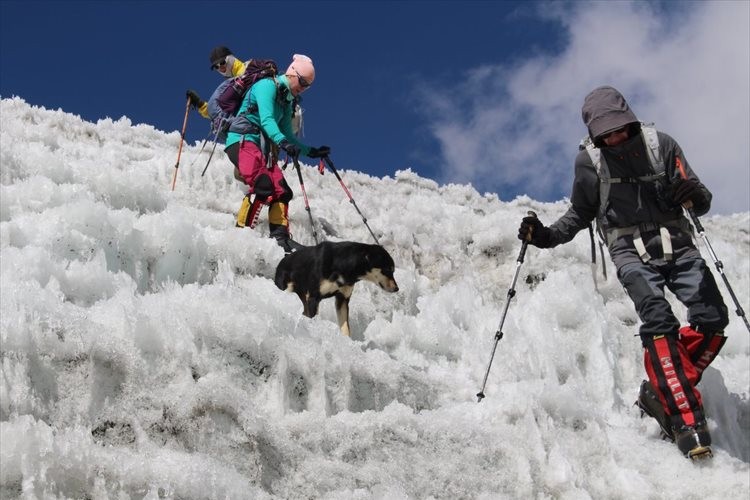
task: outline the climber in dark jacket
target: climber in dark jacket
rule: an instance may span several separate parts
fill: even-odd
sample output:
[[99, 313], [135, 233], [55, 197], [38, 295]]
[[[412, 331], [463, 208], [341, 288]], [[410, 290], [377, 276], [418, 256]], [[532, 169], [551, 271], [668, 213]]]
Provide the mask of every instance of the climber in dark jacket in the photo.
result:
[[[576, 158], [570, 209], [558, 220], [547, 228], [535, 217], [523, 218], [518, 237], [540, 248], [550, 248], [567, 242], [596, 219], [603, 232], [620, 281], [632, 300], [642, 323], [640, 330], [648, 381], [643, 380], [637, 404], [659, 422], [666, 436], [674, 439], [682, 452], [691, 457], [710, 455], [711, 438], [707, 428], [701, 395], [696, 386], [705, 370], [725, 343], [723, 332], [728, 323], [728, 312], [712, 274], [693, 242], [690, 225], [683, 213], [683, 207], [693, 209], [698, 216], [709, 212], [712, 196], [693, 171], [678, 144], [672, 137], [640, 123], [621, 94], [614, 88], [605, 86], [594, 89], [584, 100], [582, 117], [590, 135]], [[688, 325], [681, 327], [664, 294], [665, 285], [687, 308]], [[654, 167], [660, 161], [664, 162], [661, 170]]]

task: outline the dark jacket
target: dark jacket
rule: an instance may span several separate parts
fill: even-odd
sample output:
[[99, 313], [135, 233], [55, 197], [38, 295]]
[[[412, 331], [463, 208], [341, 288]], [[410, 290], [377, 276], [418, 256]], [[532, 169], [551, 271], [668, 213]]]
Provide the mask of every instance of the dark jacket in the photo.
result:
[[[653, 173], [644, 141], [640, 131], [640, 124], [620, 93], [611, 87], [600, 87], [587, 96], [582, 114], [594, 144], [599, 145], [602, 158], [609, 170], [610, 177], [625, 177], [634, 178]], [[623, 228], [649, 223], [681, 222], [687, 227], [687, 221], [680, 206], [673, 203], [668, 197], [669, 183], [682, 175], [676, 167], [676, 159], [680, 158], [688, 177], [700, 182], [690, 166], [677, 142], [669, 135], [658, 131], [659, 149], [667, 171], [664, 183], [652, 182], [611, 184], [607, 205], [603, 210], [602, 229]], [[597, 217], [600, 207], [599, 178], [588, 152], [583, 149], [575, 159], [575, 175], [571, 197], [571, 206], [561, 218], [551, 225], [551, 247], [570, 241], [578, 231], [585, 228]], [[602, 138], [606, 133], [624, 126], [629, 125], [629, 139], [618, 146], [608, 147], [602, 143]], [[710, 209], [711, 193], [700, 183], [708, 202], [705, 206], [695, 207], [696, 215], [703, 215]], [[611, 254], [618, 246], [610, 240], [609, 245]]]

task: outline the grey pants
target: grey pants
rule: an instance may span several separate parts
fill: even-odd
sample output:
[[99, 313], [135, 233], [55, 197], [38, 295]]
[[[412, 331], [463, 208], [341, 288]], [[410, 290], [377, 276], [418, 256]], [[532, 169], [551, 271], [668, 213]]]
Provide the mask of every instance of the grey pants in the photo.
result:
[[688, 309], [688, 322], [701, 332], [708, 333], [722, 332], [729, 322], [728, 311], [712, 273], [696, 248], [692, 244], [674, 248], [674, 259], [665, 263], [661, 258], [649, 263], [643, 263], [638, 259], [629, 259], [617, 269], [618, 277], [634, 304], [642, 323], [640, 334], [642, 339], [659, 335], [677, 335], [680, 325], [671, 308], [664, 294], [665, 285]]

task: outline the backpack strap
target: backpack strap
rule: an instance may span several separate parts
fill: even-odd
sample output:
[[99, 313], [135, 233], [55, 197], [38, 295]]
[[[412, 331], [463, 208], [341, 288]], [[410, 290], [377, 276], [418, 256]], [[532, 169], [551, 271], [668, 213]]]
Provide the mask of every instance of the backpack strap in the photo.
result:
[[611, 184], [626, 183], [646, 183], [658, 181], [666, 177], [666, 168], [660, 152], [657, 132], [652, 123], [647, 124], [641, 123], [641, 134], [645, 143], [648, 157], [653, 173], [648, 175], [633, 177], [610, 177], [609, 171], [598, 147], [595, 146], [590, 136], [583, 137], [578, 149], [585, 149], [588, 153], [599, 179], [600, 202], [598, 215], [600, 219], [604, 217], [608, 201]]
[[603, 218], [609, 196], [610, 186], [610, 181], [609, 172], [605, 162], [602, 161], [601, 151], [595, 146], [593, 141], [589, 135], [582, 139], [578, 149], [585, 149], [589, 156], [595, 169], [599, 182], [599, 199], [600, 201], [597, 220], [597, 224], [599, 224], [599, 220]]
[[622, 236], [633, 235], [633, 242], [643, 262], [648, 262], [651, 258], [646, 249], [641, 237], [641, 231], [656, 230], [660, 232], [665, 260], [671, 260], [673, 252], [670, 234], [666, 226], [675, 224], [643, 224], [621, 228], [612, 228], [603, 232], [603, 222], [606, 212], [611, 184], [624, 183], [642, 183], [665, 182], [666, 176], [666, 168], [660, 151], [657, 131], [652, 124], [641, 122], [641, 133], [646, 149], [652, 173], [647, 175], [634, 177], [610, 177], [608, 168], [599, 148], [595, 146], [590, 136], [583, 137], [578, 149], [586, 149], [599, 179], [599, 189], [600, 199], [597, 220], [597, 232], [604, 235], [606, 241], [613, 241]]
[[662, 176], [665, 174], [666, 168], [660, 151], [657, 131], [654, 127], [653, 123], [641, 123], [641, 134], [647, 147], [646, 148], [650, 163], [655, 175]]

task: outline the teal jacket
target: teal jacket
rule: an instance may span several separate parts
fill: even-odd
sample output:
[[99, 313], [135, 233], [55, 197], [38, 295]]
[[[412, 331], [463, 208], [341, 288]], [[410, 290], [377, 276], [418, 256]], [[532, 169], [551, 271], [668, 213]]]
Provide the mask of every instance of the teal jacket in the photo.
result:
[[[250, 110], [254, 110], [247, 115], [250, 122], [262, 128], [268, 138], [278, 145], [284, 140], [299, 146], [301, 154], [307, 155], [311, 148], [298, 141], [292, 129], [292, 116], [294, 108], [294, 98], [289, 88], [289, 84], [286, 75], [281, 75], [274, 79], [268, 78], [256, 82], [245, 96], [239, 109], [238, 116]], [[225, 148], [242, 140], [251, 141], [260, 147], [260, 137], [259, 133], [242, 134], [234, 132], [228, 132], [225, 144]]]

